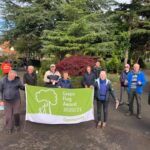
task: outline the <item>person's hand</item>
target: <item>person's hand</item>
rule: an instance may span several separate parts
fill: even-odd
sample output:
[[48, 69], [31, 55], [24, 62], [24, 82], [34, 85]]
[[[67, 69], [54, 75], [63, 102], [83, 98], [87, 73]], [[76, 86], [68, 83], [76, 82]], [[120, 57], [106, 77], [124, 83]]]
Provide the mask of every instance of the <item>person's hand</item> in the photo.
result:
[[119, 105], [119, 101], [117, 100], [116, 99], [116, 104], [115, 108], [117, 109]]
[[85, 88], [88, 88], [87, 84], [86, 86], [85, 84]]
[[138, 81], [138, 85], [141, 85], [143, 83], [140, 81]]
[[128, 83], [127, 79], [126, 81], [125, 79], [124, 85], [127, 85]]
[[89, 87], [93, 89], [95, 87], [92, 85]]
[[56, 82], [55, 81], [54, 79], [52, 82], [52, 83], [54, 86]]

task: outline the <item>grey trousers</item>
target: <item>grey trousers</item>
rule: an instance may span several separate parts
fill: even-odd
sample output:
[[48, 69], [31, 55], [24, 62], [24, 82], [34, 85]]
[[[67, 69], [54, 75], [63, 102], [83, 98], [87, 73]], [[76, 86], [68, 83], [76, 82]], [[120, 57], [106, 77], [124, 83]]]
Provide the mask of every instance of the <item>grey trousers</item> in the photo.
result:
[[19, 126], [20, 124], [20, 106], [21, 102], [20, 100], [16, 100], [12, 102], [9, 102], [5, 101], [5, 112], [4, 110], [5, 116], [5, 129], [12, 129], [13, 127], [13, 120], [15, 124], [15, 126]]
[[141, 94], [136, 93], [136, 91], [131, 89], [131, 91], [129, 93], [129, 110], [132, 114], [133, 113], [133, 109], [134, 97], [136, 99], [137, 107], [137, 114], [141, 114]]
[[127, 89], [129, 88], [127, 87], [121, 86], [120, 89], [120, 103], [124, 102], [125, 97], [126, 98], [126, 102], [129, 103], [129, 94]]

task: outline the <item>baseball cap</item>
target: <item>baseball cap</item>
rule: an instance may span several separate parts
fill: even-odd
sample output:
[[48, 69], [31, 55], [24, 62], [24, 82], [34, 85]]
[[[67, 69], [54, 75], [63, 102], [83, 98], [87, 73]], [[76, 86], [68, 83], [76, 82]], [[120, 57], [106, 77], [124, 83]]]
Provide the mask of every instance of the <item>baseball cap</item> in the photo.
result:
[[55, 67], [56, 65], [55, 64], [51, 64], [50, 67]]

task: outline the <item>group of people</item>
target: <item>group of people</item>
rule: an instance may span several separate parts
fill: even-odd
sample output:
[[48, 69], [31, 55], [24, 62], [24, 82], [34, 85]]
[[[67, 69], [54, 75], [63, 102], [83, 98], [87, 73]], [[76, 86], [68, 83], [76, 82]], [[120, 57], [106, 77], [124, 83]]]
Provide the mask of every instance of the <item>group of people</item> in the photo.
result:
[[121, 106], [124, 102], [124, 99], [123, 101], [124, 96], [123, 96], [126, 92], [127, 97], [128, 97], [126, 102], [129, 107], [129, 111], [126, 115], [130, 116], [133, 115], [133, 108], [134, 98], [136, 99], [137, 107], [137, 118], [140, 119], [142, 118], [141, 113], [141, 95], [143, 92], [143, 87], [146, 83], [146, 78], [144, 72], [140, 70], [140, 65], [138, 64], [134, 64], [133, 68], [134, 69], [130, 71], [130, 65], [128, 64], [126, 64], [123, 72], [121, 73], [120, 78], [121, 87], [120, 98], [120, 102]]
[[[139, 64], [134, 64], [133, 68], [130, 72], [130, 65], [126, 64], [123, 72], [121, 73], [120, 78], [121, 87], [120, 94], [120, 103], [115, 93], [110, 80], [107, 78], [107, 74], [105, 70], [104, 71], [100, 65], [100, 62], [96, 62], [95, 66], [92, 68], [91, 66], [87, 66], [86, 71], [83, 77], [82, 85], [86, 88], [94, 88], [94, 98], [97, 103], [97, 127], [105, 127], [108, 119], [108, 108], [110, 96], [111, 94], [116, 104], [116, 110], [120, 104], [120, 105], [124, 104], [124, 95], [126, 92], [127, 96], [126, 102], [129, 106], [129, 111], [127, 114], [128, 116], [133, 114], [133, 107], [134, 97], [136, 98], [137, 104], [137, 117], [141, 120], [141, 95], [143, 91], [143, 87], [146, 83], [145, 75], [140, 69]], [[5, 128], [10, 134], [14, 128], [14, 130], [19, 130], [20, 122], [20, 105], [21, 103], [20, 98], [19, 89], [25, 90], [25, 84], [37, 86], [37, 76], [35, 70], [33, 66], [28, 66], [26, 72], [23, 77], [23, 84], [20, 79], [17, 75], [16, 71], [10, 69], [7, 75], [4, 76], [0, 81], [0, 100], [4, 100], [5, 104]], [[66, 71], [63, 72], [61, 76], [60, 72], [56, 68], [56, 64], [51, 64], [49, 70], [45, 72], [44, 77], [44, 82], [46, 87], [53, 88], [73, 88], [68, 72]], [[101, 117], [103, 113], [104, 117]], [[14, 119], [14, 125], [12, 124]]]

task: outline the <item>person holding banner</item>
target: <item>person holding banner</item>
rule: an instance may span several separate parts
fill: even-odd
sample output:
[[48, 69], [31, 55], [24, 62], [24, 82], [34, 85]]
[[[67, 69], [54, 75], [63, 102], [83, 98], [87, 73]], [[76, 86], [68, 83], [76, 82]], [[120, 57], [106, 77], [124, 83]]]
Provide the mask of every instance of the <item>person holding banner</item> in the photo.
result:
[[8, 76], [6, 76], [0, 80], [0, 100], [3, 100], [5, 104], [5, 111], [4, 109], [5, 117], [5, 128], [8, 133], [11, 134], [13, 127], [13, 119], [14, 117], [15, 128], [13, 128], [17, 131], [18, 131], [20, 124], [20, 96], [19, 89], [20, 89], [24, 90], [24, 86], [21, 82], [19, 77], [17, 77], [17, 73], [13, 70], [10, 70], [8, 74]]
[[61, 88], [72, 88], [72, 84], [69, 78], [69, 75], [67, 71], [64, 71], [63, 74], [63, 78], [60, 79], [58, 83], [58, 87]]
[[94, 73], [93, 74], [91, 66], [87, 66], [86, 71], [83, 77], [83, 84], [85, 88], [93, 87], [94, 85], [94, 84], [96, 77]]
[[[108, 109], [109, 101], [109, 97], [111, 94], [116, 103], [116, 109], [118, 108], [119, 102], [116, 96], [115, 95], [114, 91], [112, 87], [111, 81], [107, 79], [106, 71], [101, 71], [99, 77], [96, 81], [95, 86], [95, 95], [97, 102], [97, 112], [98, 120], [97, 127], [102, 127], [102, 128], [106, 127], [106, 125], [108, 118]], [[103, 107], [104, 120], [102, 123], [102, 108]]]
[[[34, 86], [38, 85], [37, 84], [37, 76], [34, 70], [35, 70], [34, 66], [29, 66], [27, 67], [27, 71], [23, 76], [23, 83], [26, 84]], [[26, 102], [25, 97], [24, 95], [23, 108], [23, 113], [27, 112], [26, 111]]]
[[28, 71], [24, 74], [23, 79], [24, 84], [35, 85], [37, 85], [37, 76], [35, 72], [34, 71], [34, 66], [28, 66], [27, 70]]
[[50, 66], [50, 70], [46, 71], [44, 77], [44, 81], [47, 87], [51, 87], [56, 88], [59, 80], [61, 77], [60, 73], [58, 73], [60, 72], [56, 70], [56, 65], [55, 64], [51, 64]]

